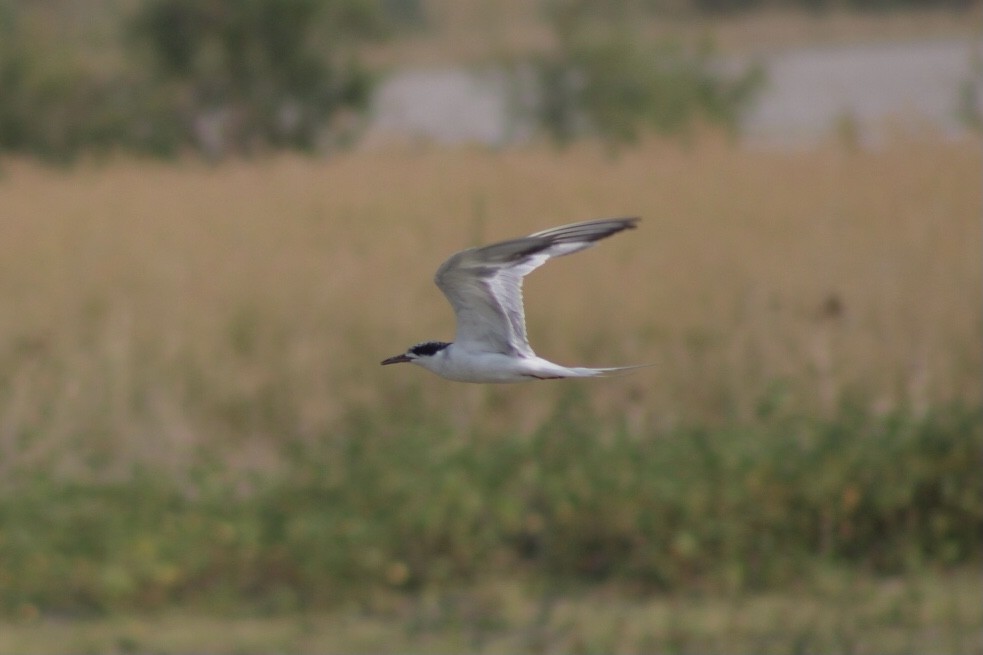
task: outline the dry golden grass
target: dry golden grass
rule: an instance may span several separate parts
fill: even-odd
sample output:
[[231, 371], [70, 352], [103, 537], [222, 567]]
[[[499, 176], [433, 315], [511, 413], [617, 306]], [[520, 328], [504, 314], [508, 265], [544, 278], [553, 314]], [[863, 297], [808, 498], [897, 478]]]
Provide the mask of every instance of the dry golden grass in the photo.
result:
[[[127, 161], [61, 172], [8, 161], [0, 181], [0, 279], [4, 308], [0, 321], [0, 445], [8, 466], [29, 461], [61, 462], [67, 444], [85, 438], [87, 452], [179, 463], [204, 443], [235, 444], [235, 462], [263, 461], [271, 437], [313, 437], [344, 425], [354, 412], [390, 408], [439, 413], [454, 425], [520, 431], [540, 423], [569, 384], [586, 384], [599, 422], [624, 421], [637, 430], [751, 416], [762, 397], [808, 412], [829, 413], [847, 395], [878, 411], [906, 404], [918, 411], [953, 400], [979, 398], [981, 360], [980, 159], [979, 142], [900, 141], [877, 152], [855, 152], [833, 145], [792, 153], [743, 149], [706, 139], [689, 149], [656, 141], [614, 159], [590, 145], [559, 153], [539, 148], [498, 153], [478, 149], [363, 152], [325, 161], [288, 157], [214, 167]], [[379, 360], [425, 338], [453, 338], [453, 316], [430, 278], [444, 257], [464, 246], [596, 216], [643, 215], [642, 226], [587, 253], [553, 262], [527, 281], [531, 342], [540, 354], [561, 362], [587, 365], [654, 364], [653, 368], [612, 380], [486, 388], [445, 382], [413, 367], [379, 367]]]

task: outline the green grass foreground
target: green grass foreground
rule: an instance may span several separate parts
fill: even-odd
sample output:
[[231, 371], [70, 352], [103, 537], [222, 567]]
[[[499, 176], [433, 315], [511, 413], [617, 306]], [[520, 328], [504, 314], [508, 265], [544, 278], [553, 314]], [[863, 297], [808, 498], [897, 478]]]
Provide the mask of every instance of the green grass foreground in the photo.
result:
[[144, 468], [116, 481], [65, 482], [36, 470], [7, 477], [0, 498], [0, 609], [8, 616], [97, 614], [120, 610], [156, 611], [177, 606], [275, 612], [320, 610], [369, 601], [380, 593], [417, 594], [508, 579], [531, 585], [616, 584], [642, 595], [679, 592], [737, 594], [793, 588], [832, 566], [871, 576], [893, 576], [978, 565], [983, 514], [983, 443], [977, 412], [953, 407], [918, 419], [898, 414], [877, 418], [845, 410], [836, 421], [774, 418], [755, 427], [680, 430], [643, 436], [621, 429], [598, 433], [581, 410], [575, 386], [542, 427], [528, 435], [464, 438], [449, 429], [429, 425], [392, 434], [366, 420], [361, 431], [327, 436], [307, 446], [290, 443], [281, 471], [231, 473], [216, 456], [182, 475]]

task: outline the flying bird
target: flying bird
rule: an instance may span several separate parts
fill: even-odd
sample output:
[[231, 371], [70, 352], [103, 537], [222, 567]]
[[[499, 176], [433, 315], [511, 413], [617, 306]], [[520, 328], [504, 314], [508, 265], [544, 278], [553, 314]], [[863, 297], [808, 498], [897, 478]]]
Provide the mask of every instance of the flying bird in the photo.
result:
[[405, 353], [382, 360], [381, 365], [410, 362], [450, 380], [480, 383], [505, 383], [549, 379], [594, 377], [639, 367], [635, 366], [604, 368], [564, 367], [537, 356], [529, 345], [525, 322], [522, 292], [522, 279], [551, 258], [579, 252], [612, 235], [637, 226], [638, 217], [625, 217], [592, 220], [556, 227], [527, 236], [458, 252], [445, 261], [436, 272], [435, 282], [455, 310], [457, 324], [455, 342], [429, 341], [412, 346]]

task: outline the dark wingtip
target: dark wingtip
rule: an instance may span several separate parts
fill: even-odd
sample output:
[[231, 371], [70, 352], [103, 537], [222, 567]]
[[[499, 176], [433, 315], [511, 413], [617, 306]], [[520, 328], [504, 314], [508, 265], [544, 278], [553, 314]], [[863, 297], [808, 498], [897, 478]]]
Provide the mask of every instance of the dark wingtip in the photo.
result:
[[641, 220], [641, 216], [625, 216], [623, 217], [615, 217], [608, 219], [606, 219], [619, 224], [617, 229], [633, 229], [637, 228], [637, 223]]
[[627, 229], [635, 229], [641, 218], [637, 216], [625, 216], [596, 219], [559, 227], [546, 232], [543, 236], [554, 236], [558, 240], [568, 240], [583, 239], [591, 241], [599, 241]]

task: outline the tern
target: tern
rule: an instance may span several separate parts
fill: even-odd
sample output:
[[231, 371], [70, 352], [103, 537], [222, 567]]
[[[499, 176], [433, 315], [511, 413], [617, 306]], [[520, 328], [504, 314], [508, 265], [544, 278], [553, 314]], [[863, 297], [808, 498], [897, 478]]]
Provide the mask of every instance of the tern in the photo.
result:
[[437, 270], [434, 280], [454, 309], [457, 324], [455, 342], [429, 341], [412, 346], [405, 353], [382, 360], [382, 365], [410, 362], [449, 380], [478, 383], [508, 383], [534, 380], [594, 377], [631, 369], [638, 366], [603, 368], [564, 367], [537, 356], [529, 345], [525, 323], [522, 290], [523, 278], [551, 258], [575, 253], [590, 247], [600, 240], [636, 226], [638, 217], [626, 217], [591, 220], [557, 227], [519, 238], [461, 251], [451, 256]]

